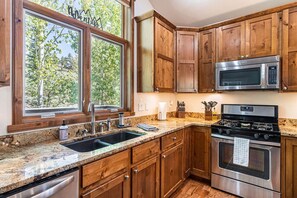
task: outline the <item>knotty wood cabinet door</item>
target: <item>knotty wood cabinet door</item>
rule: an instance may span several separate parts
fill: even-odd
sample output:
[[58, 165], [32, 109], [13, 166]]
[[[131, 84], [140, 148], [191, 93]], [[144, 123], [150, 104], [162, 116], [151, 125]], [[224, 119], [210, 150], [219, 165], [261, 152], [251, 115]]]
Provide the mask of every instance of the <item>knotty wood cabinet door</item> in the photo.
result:
[[198, 80], [199, 84], [198, 85], [199, 93], [210, 93], [215, 92], [215, 29], [210, 29], [212, 30], [207, 30], [199, 33], [199, 53]]
[[297, 35], [297, 7], [293, 8], [291, 8], [283, 11], [283, 22], [282, 33], [283, 37], [282, 39], [283, 45], [282, 43], [283, 48], [282, 53], [283, 58], [282, 59], [282, 90], [285, 91], [297, 91]]
[[238, 22], [233, 24], [227, 25], [217, 28], [216, 33], [216, 57], [217, 62], [221, 62], [228, 61], [237, 60], [244, 57], [245, 51], [244, 53], [245, 47], [245, 22]]
[[281, 164], [282, 174], [282, 182], [281, 180], [282, 186], [282, 197], [287, 198], [297, 197], [297, 172], [296, 168], [297, 154], [297, 138], [292, 138], [282, 137], [281, 143], [282, 145], [281, 149], [282, 151], [282, 160]]
[[192, 130], [192, 135], [191, 139], [192, 145], [192, 171], [191, 173], [196, 176], [207, 179], [210, 179], [210, 151], [211, 153], [210, 144], [211, 146], [210, 128], [204, 127], [193, 127]]
[[0, 5], [0, 87], [3, 86], [8, 86], [10, 83], [10, 1], [8, 0], [1, 0]]
[[145, 198], [156, 197], [156, 198], [160, 197], [160, 164], [159, 155], [151, 159], [141, 163], [133, 168], [131, 173], [132, 177], [132, 198]]
[[179, 145], [161, 154], [161, 196], [162, 198], [167, 197], [169, 197], [179, 186], [182, 182], [183, 180], [183, 169], [182, 165], [183, 155], [183, 144], [179, 144]]
[[191, 166], [191, 136], [192, 128], [190, 127], [184, 129], [184, 134], [183, 151], [183, 178], [185, 179], [190, 176]]
[[177, 86], [177, 92], [196, 92], [199, 90], [197, 89], [198, 83], [198, 33], [194, 32], [186, 31], [178, 31], [177, 34], [177, 80], [176, 78]]
[[129, 198], [130, 196], [130, 180], [129, 175], [126, 171], [126, 173], [122, 174], [107, 182], [103, 184], [91, 191], [83, 195], [82, 194], [82, 198], [109, 198], [113, 197], [120, 198]]
[[174, 42], [175, 34], [174, 29], [169, 26], [164, 22], [157, 18], [155, 18], [155, 91], [166, 92], [174, 92], [174, 57], [175, 59], [174, 53], [175, 55]]
[[247, 20], [246, 23], [246, 39], [245, 54], [246, 52], [245, 58], [252, 57], [256, 57], [274, 55], [278, 55], [279, 53], [278, 47], [279, 43], [279, 18], [277, 13], [272, 13], [274, 14], [271, 14]]

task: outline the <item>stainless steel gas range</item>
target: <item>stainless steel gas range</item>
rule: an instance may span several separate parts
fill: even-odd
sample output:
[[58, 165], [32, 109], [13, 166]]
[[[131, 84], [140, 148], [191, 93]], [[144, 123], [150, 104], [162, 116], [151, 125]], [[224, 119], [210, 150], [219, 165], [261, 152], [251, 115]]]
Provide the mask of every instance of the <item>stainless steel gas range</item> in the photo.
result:
[[[222, 107], [222, 120], [212, 125], [212, 166], [211, 183], [212, 187], [240, 196], [250, 198], [280, 198], [280, 134], [278, 124], [278, 106], [256, 105], [238, 105], [224, 104]], [[248, 165], [239, 165], [235, 163], [233, 158], [237, 151], [235, 149], [235, 139], [242, 139], [248, 141]]]

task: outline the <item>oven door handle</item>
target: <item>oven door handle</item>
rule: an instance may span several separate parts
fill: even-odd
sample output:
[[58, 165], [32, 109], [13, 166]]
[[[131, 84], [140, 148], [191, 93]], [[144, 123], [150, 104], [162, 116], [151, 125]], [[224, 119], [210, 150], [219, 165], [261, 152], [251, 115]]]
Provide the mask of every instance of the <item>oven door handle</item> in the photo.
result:
[[[255, 140], [250, 140], [251, 145], [252, 144], [256, 144], [264, 146], [269, 146], [280, 147], [281, 145], [280, 143], [274, 142], [259, 141]], [[221, 139], [230, 140], [230, 142], [233, 142], [234, 141], [234, 137], [227, 136], [216, 134], [211, 134], [212, 137]]]

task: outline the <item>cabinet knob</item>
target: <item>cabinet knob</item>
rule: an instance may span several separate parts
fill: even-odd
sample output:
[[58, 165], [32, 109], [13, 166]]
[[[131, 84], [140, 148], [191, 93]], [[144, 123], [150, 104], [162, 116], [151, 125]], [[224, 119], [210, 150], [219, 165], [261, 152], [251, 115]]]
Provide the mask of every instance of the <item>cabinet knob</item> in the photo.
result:
[[194, 89], [194, 92], [197, 92], [197, 89]]
[[162, 155], [162, 159], [163, 157], [165, 160], [166, 156], [167, 155]]
[[129, 175], [126, 175], [125, 174], [124, 179], [128, 180], [126, 179], [129, 179]]
[[158, 86], [157, 88], [156, 86], [155, 91], [157, 91], [158, 93], [159, 89]]
[[137, 174], [138, 173], [138, 169], [134, 169], [134, 173]]
[[241, 60], [242, 59], [246, 56], [241, 56]]
[[171, 138], [175, 141], [177, 138], [175, 137]]
[[216, 90], [212, 89], [210, 90], [213, 92]]
[[283, 90], [287, 90], [288, 89], [285, 85], [283, 88]]

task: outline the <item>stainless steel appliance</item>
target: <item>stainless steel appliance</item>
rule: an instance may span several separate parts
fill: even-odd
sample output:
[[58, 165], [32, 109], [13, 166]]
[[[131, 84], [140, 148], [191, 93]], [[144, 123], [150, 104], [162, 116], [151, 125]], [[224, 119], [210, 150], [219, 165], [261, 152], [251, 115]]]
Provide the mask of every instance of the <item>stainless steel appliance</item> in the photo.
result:
[[234, 61], [226, 62], [222, 62], [216, 63], [216, 90], [247, 90], [270, 89], [279, 89], [280, 85], [280, 56], [271, 56], [269, 57], [265, 57], [250, 59]]
[[34, 183], [18, 189], [14, 190], [3, 195], [0, 195], [0, 197], [11, 198], [67, 198], [78, 198], [79, 196], [79, 172], [78, 168], [73, 170], [65, 172], [48, 178]]
[[[280, 198], [280, 134], [278, 124], [278, 106], [254, 105], [242, 105], [222, 104], [222, 120], [212, 125], [212, 163], [211, 186], [218, 189], [243, 197], [252, 198]], [[243, 166], [233, 163], [234, 149], [234, 137], [249, 139], [249, 147], [248, 166]]]

